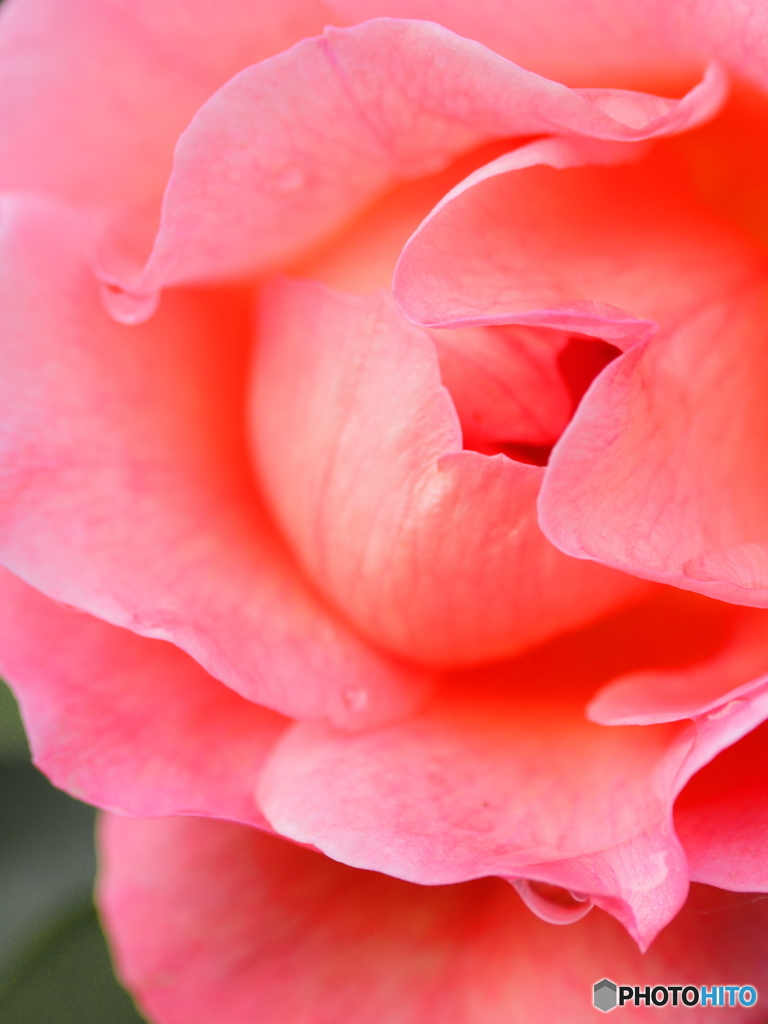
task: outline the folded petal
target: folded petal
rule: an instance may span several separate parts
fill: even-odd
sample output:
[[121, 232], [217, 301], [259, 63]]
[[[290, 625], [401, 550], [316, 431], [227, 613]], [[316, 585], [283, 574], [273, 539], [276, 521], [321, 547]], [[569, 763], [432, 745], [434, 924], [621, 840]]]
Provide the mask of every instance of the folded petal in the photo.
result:
[[383, 293], [364, 299], [334, 292], [314, 283], [285, 280], [271, 284], [264, 292], [252, 397], [252, 442], [261, 478], [279, 522], [316, 584], [372, 639], [409, 658], [444, 666], [472, 663], [507, 655], [642, 595], [635, 581], [582, 561], [563, 558], [544, 540], [535, 521], [535, 501], [543, 470], [499, 455], [491, 457], [462, 449], [461, 431], [450, 396], [440, 383], [435, 347], [427, 335], [407, 323]]
[[35, 762], [55, 784], [80, 799], [120, 813], [145, 817], [173, 814], [211, 815], [269, 828], [252, 796], [266, 756], [288, 720], [243, 698], [210, 676], [190, 657], [166, 642], [144, 638], [53, 602], [5, 571], [0, 569], [0, 669], [19, 699]]
[[[565, 553], [746, 605], [768, 603], [767, 493], [763, 485], [760, 456], [766, 433], [764, 335], [765, 299], [756, 284], [766, 275], [765, 255], [745, 236], [697, 203], [683, 182], [677, 181], [663, 153], [630, 166], [554, 169], [525, 163], [545, 160], [556, 167], [585, 158], [596, 143], [546, 139], [496, 160], [449, 193], [407, 244], [395, 275], [395, 297], [410, 320], [427, 325], [514, 323], [567, 327], [633, 350], [604, 368], [555, 448], [539, 499], [540, 521], [546, 535]], [[626, 311], [623, 322], [609, 311]], [[649, 341], [655, 323], [661, 334]]]
[[476, 39], [512, 60], [539, 73], [575, 85], [627, 85], [635, 88], [662, 87], [661, 83], [683, 82], [698, 71], [702, 62], [716, 55], [733, 69], [764, 86], [767, 82], [765, 41], [768, 37], [768, 20], [762, 0], [745, 0], [736, 6], [728, 0], [698, 0], [674, 5], [660, 0], [613, 0], [608, 6], [599, 0], [543, 0], [539, 3], [510, 5], [504, 0], [479, 0], [468, 5], [464, 0], [325, 0], [327, 7], [342, 24], [375, 17], [422, 18], [438, 22], [460, 34]]
[[675, 806], [675, 826], [688, 857], [692, 879], [736, 891], [768, 891], [768, 860], [765, 853], [768, 836], [768, 761], [766, 755], [768, 725], [762, 724], [752, 732], [722, 752], [693, 777], [681, 794]]
[[[99, 899], [121, 975], [149, 1017], [161, 1024], [250, 1024], [349, 1024], [420, 1024], [424, 1021], [450, 1021], [456, 1024], [553, 1024], [565, 1020], [579, 1024], [594, 1020], [592, 985], [606, 975], [624, 984], [729, 984], [742, 978], [757, 987], [768, 983], [764, 950], [766, 903], [734, 898], [700, 886], [683, 911], [643, 957], [612, 918], [597, 912], [569, 928], [552, 927], [528, 914], [509, 885], [492, 878], [451, 887], [421, 887], [350, 868], [251, 829], [227, 823], [183, 818], [142, 821], [107, 818], [101, 825], [102, 870]], [[657, 1021], [677, 1020], [681, 1011], [669, 1006], [652, 1010]], [[753, 1012], [732, 1010], [730, 1016], [740, 1022], [755, 1019]]]
[[675, 806], [675, 826], [690, 862], [691, 878], [724, 888], [746, 891], [767, 890], [768, 882], [764, 849], [768, 831], [768, 761], [765, 744], [768, 712], [768, 612], [751, 609], [734, 609], [725, 643], [710, 657], [682, 668], [634, 672], [617, 679], [599, 691], [587, 710], [591, 720], [610, 725], [640, 725], [692, 718], [698, 735], [678, 777], [677, 788], [682, 790]]
[[765, 324], [768, 313], [768, 287], [759, 281], [718, 300], [715, 296], [675, 328], [615, 360], [597, 378], [553, 452], [540, 496], [540, 521], [546, 534], [560, 549], [575, 556], [593, 558], [617, 568], [742, 605], [768, 606], [768, 494], [764, 471], [764, 452], [768, 435], [768, 367]]
[[742, 233], [697, 202], [687, 181], [679, 179], [661, 152], [636, 162], [645, 150], [593, 140], [543, 139], [512, 151], [472, 173], [441, 200], [406, 244], [395, 272], [393, 287], [398, 304], [409, 319], [423, 326], [442, 327], [470, 324], [522, 323], [563, 329], [591, 335], [625, 348], [653, 335], [655, 326], [678, 322], [706, 298], [726, 292], [762, 264], [762, 254]]
[[[278, 833], [312, 844], [337, 860], [425, 884], [443, 884], [491, 874], [512, 878], [530, 878], [582, 893], [619, 918], [644, 945], [677, 911], [687, 892], [687, 866], [671, 823], [672, 806], [699, 733], [690, 722], [615, 728], [594, 725], [584, 718], [583, 707], [601, 681], [626, 673], [627, 664], [667, 666], [701, 659], [724, 632], [723, 611], [666, 596], [659, 600], [557, 641], [497, 668], [461, 674], [410, 721], [352, 738], [312, 724], [292, 726], [274, 748], [260, 782], [259, 803]], [[719, 737], [724, 744], [734, 740], [721, 716]]]
[[768, 669], [768, 612], [751, 609], [733, 609], [730, 614], [720, 613], [720, 617], [727, 626], [728, 632], [722, 644], [709, 658], [675, 669], [637, 671], [616, 679], [598, 692], [588, 708], [590, 720], [607, 725], [644, 725], [673, 721], [710, 713], [760, 688]]
[[261, 508], [248, 465], [242, 416], [250, 334], [248, 295], [213, 292], [169, 294], [153, 324], [134, 329], [117, 325], [102, 312], [95, 281], [82, 260], [78, 218], [32, 201], [7, 202], [2, 225], [2, 287], [3, 485], [0, 551], [4, 565], [45, 594], [145, 635], [172, 641], [245, 696], [294, 717], [326, 717], [353, 727], [403, 713], [424, 695], [425, 677], [376, 653], [309, 591]]
[[[143, 300], [165, 284], [238, 277], [280, 266], [330, 234], [399, 181], [435, 172], [462, 153], [492, 139], [546, 133], [631, 141], [682, 131], [713, 116], [725, 96], [725, 79], [714, 65], [699, 84], [680, 101], [624, 92], [572, 90], [524, 70], [482, 46], [431, 23], [378, 19], [350, 29], [331, 29], [237, 75], [203, 106], [179, 141], [155, 246], [146, 267], [111, 269], [112, 257], [104, 257], [103, 278]], [[149, 315], [116, 304], [113, 311], [122, 318]]]
[[282, 0], [278, 6], [268, 0], [230, 0], [224, 4], [205, 0], [139, 0], [127, 4], [114, 0], [74, 0], [63, 6], [55, 0], [16, 0], [3, 6], [0, 24], [0, 188], [42, 191], [90, 206], [160, 198], [170, 170], [175, 142], [198, 108], [236, 72], [320, 30], [329, 17], [314, 0]]
[[710, 657], [682, 668], [633, 672], [615, 680], [596, 694], [587, 711], [590, 719], [608, 725], [643, 725], [692, 718], [696, 737], [679, 770], [674, 792], [681, 792], [675, 807], [675, 825], [691, 864], [691, 878], [732, 890], [765, 890], [768, 885], [763, 849], [768, 828], [768, 804], [766, 797], [765, 721], [768, 716], [768, 612], [741, 608], [730, 616], [729, 634], [720, 648]]

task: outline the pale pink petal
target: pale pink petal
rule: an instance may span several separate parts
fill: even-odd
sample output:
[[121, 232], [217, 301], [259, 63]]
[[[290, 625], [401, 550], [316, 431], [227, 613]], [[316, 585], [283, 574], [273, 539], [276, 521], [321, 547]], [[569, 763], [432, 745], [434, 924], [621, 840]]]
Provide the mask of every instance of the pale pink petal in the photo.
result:
[[768, 859], [765, 852], [768, 839], [768, 760], [768, 725], [764, 724], [722, 752], [693, 777], [681, 794], [675, 807], [675, 826], [689, 858], [691, 878], [729, 890], [768, 892]]
[[541, 535], [535, 519], [535, 501], [543, 471], [537, 466], [462, 450], [461, 430], [450, 396], [440, 382], [435, 348], [427, 335], [407, 323], [383, 293], [367, 299], [343, 295], [309, 282], [285, 280], [271, 284], [264, 292], [252, 400], [252, 442], [261, 477], [277, 518], [315, 582], [374, 640], [403, 655], [431, 664], [454, 666], [507, 655], [642, 595], [636, 581], [582, 561], [563, 558]]
[[674, 915], [685, 896], [688, 869], [671, 825], [672, 804], [682, 783], [679, 778], [697, 734], [691, 722], [606, 729], [588, 722], [582, 710], [597, 686], [640, 665], [670, 666], [704, 658], [723, 637], [729, 609], [696, 599], [664, 594], [662, 599], [557, 641], [497, 668], [458, 675], [424, 710], [404, 723], [352, 737], [312, 724], [290, 727], [275, 747], [262, 776], [258, 801], [275, 830], [295, 840], [310, 843], [343, 862], [427, 884], [443, 884], [491, 874], [547, 882], [583, 894], [619, 918], [644, 945]]
[[704, 61], [716, 55], [733, 69], [764, 86], [768, 84], [767, 65], [768, 15], [762, 0], [688, 0], [684, 3], [671, 3], [667, 0], [578, 0], [547, 0], [512, 4], [504, 0], [348, 0], [324, 0], [338, 22], [349, 24], [372, 17], [423, 18], [440, 23], [456, 32], [475, 39], [512, 60], [539, 73], [573, 85], [603, 85], [661, 89], [690, 81]]
[[349, 29], [328, 29], [322, 37], [301, 42], [288, 51], [239, 74], [204, 105], [180, 140], [165, 200], [159, 234], [146, 268], [104, 256], [103, 279], [127, 289], [138, 300], [135, 311], [114, 310], [121, 318], [148, 316], [141, 302], [165, 284], [243, 276], [284, 264], [327, 236], [397, 182], [433, 173], [466, 151], [494, 138], [551, 133], [630, 141], [682, 131], [713, 116], [725, 96], [725, 78], [715, 65], [681, 101], [630, 93], [575, 91], [526, 71], [481, 46], [430, 23], [380, 19]]
[[720, 299], [715, 294], [679, 326], [615, 360], [597, 379], [553, 452], [540, 498], [540, 521], [545, 532], [563, 551], [735, 603], [765, 607], [768, 603], [768, 496], [764, 470], [764, 455], [768, 431], [768, 362], [765, 357], [768, 298], [765, 287], [758, 283]]
[[12, 0], [3, 4], [0, 22], [0, 189], [40, 190], [91, 206], [159, 198], [169, 175], [175, 142], [201, 104], [236, 72], [313, 34], [331, 19], [318, 0], [226, 0], [67, 0]]
[[598, 337], [624, 348], [652, 336], [655, 325], [676, 322], [713, 294], [722, 294], [760, 265], [763, 254], [737, 230], [695, 201], [688, 182], [677, 177], [663, 152], [634, 163], [645, 152], [640, 148], [590, 140], [544, 139], [522, 147], [477, 170], [447, 194], [423, 222], [406, 245], [396, 268], [393, 287], [399, 306], [414, 323], [435, 327], [475, 324], [523, 323], [564, 329]]
[[[448, 887], [422, 887], [347, 867], [240, 825], [193, 819], [123, 820], [109, 817], [100, 828], [103, 869], [99, 886], [101, 910], [115, 950], [118, 972], [156, 1024], [351, 1024], [419, 1024], [449, 1021], [453, 1024], [586, 1024], [597, 1019], [592, 1004], [592, 985], [605, 975], [625, 985], [750, 983], [761, 989], [768, 981], [764, 944], [767, 904], [698, 886], [676, 921], [665, 930], [644, 957], [612, 918], [596, 911], [572, 927], [560, 928], [535, 919], [505, 882], [489, 879]], [[723, 1011], [668, 1007], [649, 1011], [660, 1023], [684, 1018], [698, 1024]], [[724, 1011], [737, 1024], [762, 1019], [758, 1009]], [[620, 1012], [634, 1020], [646, 1016], [626, 1007]]]
[[18, 696], [35, 763], [55, 784], [80, 799], [121, 813], [146, 817], [173, 814], [212, 815], [270, 828], [256, 806], [253, 794], [265, 756], [287, 724], [287, 720], [240, 697], [205, 673], [188, 655], [163, 641], [146, 639], [55, 603], [0, 569], [0, 670]]
[[423, 696], [425, 676], [396, 664], [373, 650], [310, 593], [260, 507], [245, 452], [244, 393], [251, 336], [249, 295], [226, 292], [169, 293], [156, 320], [141, 328], [120, 327], [103, 312], [94, 280], [81, 259], [78, 220], [65, 212], [31, 202], [7, 202], [2, 223], [2, 337], [3, 480], [0, 546], [4, 565], [47, 595], [145, 635], [175, 641], [210, 672], [249, 698], [294, 717], [324, 718], [355, 727], [402, 714]]

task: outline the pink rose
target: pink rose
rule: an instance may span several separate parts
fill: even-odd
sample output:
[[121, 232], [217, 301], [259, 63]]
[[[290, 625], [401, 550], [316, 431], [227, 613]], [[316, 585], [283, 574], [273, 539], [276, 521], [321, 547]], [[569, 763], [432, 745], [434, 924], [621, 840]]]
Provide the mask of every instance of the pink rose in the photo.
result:
[[[103, 808], [100, 901], [121, 976], [156, 1024], [500, 1024], [593, 1020], [591, 985], [604, 976], [625, 985], [768, 985], [767, 902], [733, 893], [768, 891], [768, 500], [764, 455], [768, 422], [768, 142], [768, 8], [758, 0], [323, 0], [6, 0], [0, 19], [0, 333], [2, 408], [0, 667], [20, 698], [38, 765], [62, 788]], [[732, 1010], [732, 1021], [760, 1020], [761, 1005]], [[685, 1020], [718, 1013], [698, 1005]], [[648, 1010], [663, 1022], [679, 1009]]]

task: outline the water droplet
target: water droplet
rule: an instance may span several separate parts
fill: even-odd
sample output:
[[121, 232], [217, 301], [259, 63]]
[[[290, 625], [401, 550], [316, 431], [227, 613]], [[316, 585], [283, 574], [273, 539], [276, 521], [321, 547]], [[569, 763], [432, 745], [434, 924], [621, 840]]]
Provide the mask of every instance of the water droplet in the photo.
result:
[[589, 896], [547, 883], [518, 878], [509, 880], [527, 906], [537, 917], [551, 924], [565, 925], [577, 922], [588, 914], [593, 907], [593, 903]]
[[111, 283], [102, 281], [100, 287], [102, 301], [109, 315], [117, 322], [127, 325], [135, 325], [143, 323], [150, 319], [157, 310], [160, 299], [160, 292], [132, 292]]
[[302, 187], [305, 182], [305, 175], [302, 169], [294, 166], [285, 169], [275, 176], [274, 183], [276, 190], [282, 193], [287, 193], [295, 191]]
[[342, 695], [345, 704], [351, 712], [358, 713], [362, 711], [366, 706], [368, 702], [368, 693], [365, 689], [357, 687], [351, 687], [344, 690]]

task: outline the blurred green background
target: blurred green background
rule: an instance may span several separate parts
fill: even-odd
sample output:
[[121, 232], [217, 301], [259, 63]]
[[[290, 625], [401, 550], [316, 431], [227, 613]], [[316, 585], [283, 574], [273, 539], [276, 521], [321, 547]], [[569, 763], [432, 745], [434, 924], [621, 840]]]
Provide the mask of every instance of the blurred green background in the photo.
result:
[[91, 897], [95, 865], [93, 841], [95, 810], [57, 790], [31, 765], [24, 732], [11, 691], [0, 681], [0, 1021], [4, 1024], [142, 1024], [143, 1019], [114, 977], [109, 955]]

